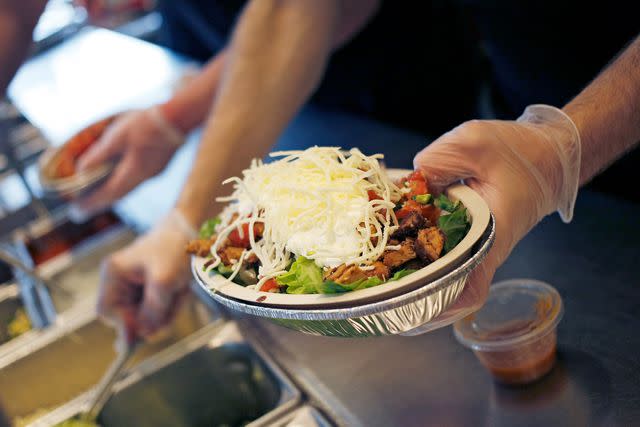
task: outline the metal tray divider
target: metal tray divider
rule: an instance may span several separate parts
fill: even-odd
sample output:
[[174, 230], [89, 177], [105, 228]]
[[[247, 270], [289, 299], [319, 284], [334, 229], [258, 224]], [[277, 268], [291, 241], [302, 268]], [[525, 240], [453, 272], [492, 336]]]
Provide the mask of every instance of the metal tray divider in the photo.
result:
[[[297, 408], [301, 401], [302, 394], [285, 373], [263, 349], [247, 341], [240, 331], [236, 323], [228, 322], [223, 319], [218, 319], [213, 322], [142, 362], [126, 372], [124, 378], [118, 381], [114, 387], [114, 394], [118, 392], [167, 366], [185, 356], [205, 346], [213, 348], [235, 343], [248, 345], [256, 354], [274, 376], [281, 388], [280, 400], [275, 408], [247, 425], [247, 427], [262, 427], [271, 426], [276, 421]], [[30, 427], [37, 427], [52, 426], [81, 413], [86, 410], [89, 402], [96, 390], [92, 389], [63, 405], [31, 424]]]

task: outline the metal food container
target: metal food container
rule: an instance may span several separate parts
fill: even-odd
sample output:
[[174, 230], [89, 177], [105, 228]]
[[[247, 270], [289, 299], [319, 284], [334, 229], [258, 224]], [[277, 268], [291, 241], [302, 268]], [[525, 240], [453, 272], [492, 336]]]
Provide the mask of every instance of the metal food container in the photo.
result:
[[119, 114], [115, 114], [92, 124], [84, 128], [62, 145], [58, 147], [52, 147], [46, 150], [40, 157], [38, 164], [38, 178], [45, 197], [58, 197], [66, 200], [70, 200], [87, 194], [104, 183], [115, 166], [111, 163], [98, 166], [94, 169], [86, 171], [76, 171], [73, 175], [64, 177], [56, 177], [55, 171], [65, 150], [73, 144], [83, 141], [88, 145], [95, 143], [105, 131], [117, 118]]
[[0, 285], [0, 347], [1, 345], [19, 337], [13, 336], [9, 328], [10, 324], [14, 319], [19, 310], [25, 310], [20, 299], [18, 286], [14, 284], [6, 284], [4, 285]]
[[[5, 328], [15, 315], [17, 308], [22, 308], [29, 317], [32, 330], [10, 340], [2, 339], [3, 335], [0, 331], [0, 361], [7, 355], [15, 352], [46, 335], [48, 329], [62, 327], [69, 324], [70, 320], [77, 316], [95, 312], [95, 301], [98, 289], [101, 262], [107, 255], [131, 242], [135, 237], [135, 233], [118, 220], [106, 227], [90, 233], [83, 226], [68, 227], [68, 222], [53, 219], [37, 221], [15, 235], [12, 244], [3, 244], [0, 248], [27, 267], [33, 269], [46, 280], [46, 284], [38, 283], [19, 269], [14, 269], [15, 283], [0, 285], [0, 328]], [[65, 230], [78, 239], [77, 245], [56, 251], [59, 242], [49, 238], [58, 232]], [[55, 256], [42, 257], [42, 248]]]
[[208, 287], [200, 278], [196, 271], [192, 271], [196, 281], [196, 291], [202, 298], [216, 301], [225, 306], [238, 311], [265, 318], [283, 326], [313, 335], [348, 337], [365, 337], [402, 334], [413, 335], [431, 330], [430, 323], [446, 310], [462, 293], [468, 276], [485, 257], [492, 245], [495, 238], [495, 220], [492, 215], [490, 222], [482, 237], [474, 247], [471, 256], [447, 274], [415, 290], [385, 300], [347, 308], [329, 309], [296, 309], [278, 308], [245, 302], [230, 298]]
[[[99, 415], [97, 422], [103, 427], [118, 426], [154, 427], [207, 426], [271, 426], [298, 405], [301, 395], [279, 367], [262, 351], [247, 344], [233, 322], [222, 325], [212, 325], [170, 347], [139, 365], [115, 385], [113, 394]], [[88, 393], [35, 422], [32, 426], [50, 426], [80, 415], [86, 408], [92, 393]]]
[[[14, 424], [43, 415], [81, 395], [97, 384], [116, 355], [114, 346], [116, 335], [114, 329], [105, 325], [97, 319], [94, 310], [87, 310], [73, 316], [60, 316], [55, 325], [40, 331], [36, 338], [4, 354], [0, 354], [0, 390], [11, 392], [0, 394], [0, 419], [13, 420]], [[207, 327], [215, 319], [215, 315], [198, 301], [193, 298], [185, 303], [177, 314], [177, 318], [172, 327], [156, 337], [152, 342], [144, 344], [135, 354], [132, 363], [137, 364], [197, 331]]]
[[[98, 290], [101, 261], [111, 253], [133, 241], [135, 233], [110, 212], [83, 224], [72, 224], [64, 217], [52, 217], [31, 224], [15, 236], [13, 242], [8, 249], [27, 266], [33, 268], [45, 279], [55, 314], [51, 324], [43, 328], [36, 328], [0, 345], [0, 389], [12, 391], [0, 394], [0, 426], [4, 419], [20, 426], [23, 420], [29, 420], [45, 414], [90, 390], [99, 380], [115, 356], [115, 331], [100, 322], [95, 311], [95, 303]], [[216, 316], [195, 298], [189, 298], [178, 313], [177, 322], [157, 336], [153, 342], [143, 346], [135, 356], [134, 363], [138, 363], [215, 320]], [[30, 289], [20, 282], [12, 285], [2, 285], [0, 299], [0, 313], [9, 312], [26, 304], [24, 291]]]

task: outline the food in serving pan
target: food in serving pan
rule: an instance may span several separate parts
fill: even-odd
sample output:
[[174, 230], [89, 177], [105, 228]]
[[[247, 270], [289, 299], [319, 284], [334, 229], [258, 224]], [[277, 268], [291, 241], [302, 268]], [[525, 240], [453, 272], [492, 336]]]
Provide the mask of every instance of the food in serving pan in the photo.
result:
[[[50, 408], [48, 409], [40, 409], [29, 415], [25, 417], [16, 417], [13, 421], [13, 425], [16, 427], [24, 427], [32, 424], [39, 419], [51, 412], [55, 408]], [[101, 427], [95, 422], [81, 420], [79, 417], [75, 417], [56, 424], [52, 427]]]
[[303, 151], [279, 152], [271, 155], [282, 158], [268, 164], [256, 159], [240, 178], [231, 178], [224, 183], [235, 183], [233, 195], [217, 200], [231, 202], [218, 217], [205, 222], [200, 231], [200, 238], [191, 242], [187, 248], [188, 253], [202, 257], [212, 257], [204, 266], [241, 285], [252, 286], [261, 291], [295, 294], [340, 293], [368, 288], [398, 279], [431, 263], [456, 246], [468, 232], [470, 224], [466, 208], [460, 203], [430, 192], [424, 176], [419, 172], [414, 172], [397, 182], [392, 182], [379, 162], [381, 155], [366, 156], [355, 148], [346, 153], [337, 147], [313, 147]]
[[107, 128], [115, 120], [116, 116], [112, 116], [99, 121], [87, 127], [75, 135], [67, 142], [61, 148], [51, 160], [47, 166], [47, 174], [50, 179], [56, 179], [67, 178], [75, 175], [78, 161], [81, 156], [87, 151], [89, 147], [99, 139]]
[[74, 418], [67, 420], [57, 424], [53, 427], [100, 427], [98, 426], [100, 425], [95, 422], [79, 419], [81, 418]]
[[26, 312], [22, 306], [16, 307], [18, 308], [7, 310], [0, 319], [0, 345], [1, 345], [31, 330], [32, 328], [31, 322]]
[[16, 311], [13, 317], [7, 326], [7, 335], [9, 339], [15, 338], [31, 330], [32, 328], [31, 322], [25, 310], [21, 307], [16, 310]]
[[83, 222], [73, 222], [69, 220], [63, 221], [44, 233], [34, 237], [29, 237], [25, 238], [24, 243], [28, 253], [35, 266], [37, 267], [58, 256], [75, 248], [100, 234], [112, 229], [123, 226], [122, 221], [112, 210], [97, 214]]

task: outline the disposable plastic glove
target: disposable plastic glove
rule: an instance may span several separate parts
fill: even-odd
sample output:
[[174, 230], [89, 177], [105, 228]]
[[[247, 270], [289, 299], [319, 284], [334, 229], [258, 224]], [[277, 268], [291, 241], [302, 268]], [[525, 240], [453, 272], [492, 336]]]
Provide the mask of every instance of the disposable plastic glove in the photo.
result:
[[103, 262], [101, 274], [101, 282], [98, 300], [98, 313], [108, 322], [114, 324], [130, 343], [137, 337], [146, 338], [156, 333], [171, 321], [184, 297], [189, 292], [189, 260], [185, 250], [187, 242], [196, 236], [195, 231], [178, 211], [173, 211], [161, 221], [148, 233], [140, 237], [130, 245], [114, 253]]
[[416, 155], [414, 162], [415, 169], [423, 171], [433, 188], [441, 188], [461, 180], [481, 195], [495, 216], [496, 226], [496, 239], [494, 245], [481, 265], [472, 272], [461, 296], [452, 307], [447, 310], [420, 332], [424, 332], [450, 324], [480, 308], [486, 299], [490, 283], [496, 270], [509, 255], [513, 248], [544, 216], [557, 211], [565, 222], [571, 221], [579, 184], [580, 158], [580, 138], [576, 126], [566, 114], [554, 107], [543, 105], [533, 105], [528, 107], [517, 121], [473, 121], [467, 122], [447, 133]]
[[117, 164], [105, 183], [85, 197], [74, 202], [74, 216], [86, 217], [103, 210], [125, 195], [143, 181], [159, 173], [167, 164], [179, 146], [183, 143], [184, 137], [180, 132], [166, 121], [157, 107], [129, 112], [120, 117], [107, 129], [105, 133], [79, 160], [78, 166], [80, 170], [93, 168], [110, 160]]

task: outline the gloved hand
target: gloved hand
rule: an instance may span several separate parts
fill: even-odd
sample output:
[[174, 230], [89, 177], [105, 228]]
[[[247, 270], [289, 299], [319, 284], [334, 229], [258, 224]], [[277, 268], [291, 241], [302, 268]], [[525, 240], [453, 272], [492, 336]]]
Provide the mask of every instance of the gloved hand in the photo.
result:
[[139, 337], [146, 338], [157, 332], [171, 321], [184, 297], [189, 292], [189, 260], [184, 248], [189, 240], [196, 237], [197, 233], [178, 211], [174, 210], [154, 227], [150, 232], [140, 237], [130, 245], [114, 253], [103, 262], [101, 274], [101, 282], [98, 300], [98, 313], [108, 322], [114, 324], [122, 335], [130, 342]]
[[121, 116], [106, 130], [104, 135], [79, 159], [78, 166], [80, 170], [90, 169], [109, 161], [116, 161], [116, 166], [105, 183], [85, 197], [76, 201], [73, 206], [75, 215], [82, 217], [89, 216], [106, 208], [125, 195], [143, 181], [159, 173], [167, 164], [184, 139], [183, 135], [164, 119], [157, 106], [148, 109], [129, 112]]
[[490, 283], [496, 270], [509, 255], [513, 248], [544, 216], [557, 211], [565, 222], [571, 221], [579, 184], [580, 158], [581, 154], [579, 133], [575, 125], [567, 115], [557, 108], [544, 105], [534, 105], [528, 107], [517, 121], [471, 121], [463, 124], [444, 135], [416, 155], [413, 166], [425, 174], [431, 186], [441, 188], [458, 181], [462, 180], [484, 198], [496, 218], [496, 239], [494, 245], [481, 265], [472, 272], [462, 294], [453, 306], [428, 325], [429, 330], [448, 325], [480, 308], [486, 299]]

